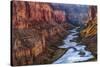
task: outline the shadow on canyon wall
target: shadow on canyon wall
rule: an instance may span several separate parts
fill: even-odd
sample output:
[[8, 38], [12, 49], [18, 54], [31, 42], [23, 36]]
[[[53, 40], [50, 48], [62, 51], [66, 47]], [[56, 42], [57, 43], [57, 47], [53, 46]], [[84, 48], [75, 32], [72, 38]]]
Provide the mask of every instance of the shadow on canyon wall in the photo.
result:
[[[11, 54], [12, 59], [11, 59], [11, 65], [17, 66], [16, 65], [30, 65], [30, 64], [48, 64], [48, 63], [52, 63], [57, 57], [61, 56], [66, 51], [65, 49], [59, 49], [59, 48], [57, 48], [58, 46], [62, 44], [62, 40], [65, 38], [65, 36], [67, 36], [67, 34], [69, 34], [69, 32], [67, 30], [74, 28], [76, 26], [78, 25], [78, 26], [81, 26], [82, 25], [83, 27], [82, 27], [82, 30], [80, 31], [80, 37], [81, 37], [82, 42], [86, 43], [88, 47], [88, 50], [89, 50], [94, 53], [93, 54], [97, 55], [97, 46], [96, 46], [97, 44], [96, 42], [97, 36], [97, 17], [96, 17], [96, 13], [98, 12], [96, 11], [97, 10], [95, 6], [86, 6], [86, 7], [83, 7], [86, 8], [86, 11], [83, 9], [83, 13], [82, 10], [80, 11], [80, 14], [78, 14], [76, 12], [73, 12], [73, 10], [76, 11], [76, 10], [79, 11], [81, 9], [81, 7], [83, 8], [82, 5], [81, 6], [76, 6], [74, 7], [74, 5], [70, 7], [70, 6], [68, 6], [66, 5], [66, 6], [64, 5], [63, 6], [65, 6], [63, 9], [61, 9], [62, 7], [60, 7], [61, 4], [54, 5], [50, 3], [41, 3], [41, 2], [13, 1], [11, 2], [11, 7], [12, 7], [12, 48], [11, 48], [12, 54]], [[78, 21], [76, 22], [74, 20], [72, 20], [73, 18]], [[82, 19], [80, 19], [80, 15]], [[86, 16], [82, 15], [85, 14]], [[75, 9], [75, 7], [78, 9]], [[67, 7], [66, 9], [65, 7]], [[80, 8], [79, 10], [78, 8]], [[69, 10], [69, 12], [67, 10]], [[72, 10], [72, 12], [70, 10]], [[86, 18], [86, 16], [88, 17]], [[75, 19], [76, 17], [77, 19]], [[84, 20], [84, 18], [86, 19]]]

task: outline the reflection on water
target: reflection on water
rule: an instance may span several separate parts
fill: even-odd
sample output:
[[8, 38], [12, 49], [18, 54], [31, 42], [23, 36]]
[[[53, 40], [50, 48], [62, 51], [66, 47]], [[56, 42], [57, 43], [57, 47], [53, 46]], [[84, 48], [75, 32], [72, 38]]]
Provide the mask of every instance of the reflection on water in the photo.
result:
[[52, 62], [55, 64], [67, 63], [71, 63], [75, 62], [84, 61], [91, 59], [94, 57], [91, 53], [92, 52], [90, 52], [86, 50], [85, 51], [86, 46], [82, 44], [79, 45], [77, 42], [71, 41], [78, 37], [77, 33], [78, 35], [78, 33], [77, 29], [79, 28], [75, 28], [75, 29], [70, 30], [70, 34], [65, 38], [64, 43], [61, 47], [60, 45], [59, 48], [67, 48], [68, 50], [64, 55], [57, 60], [58, 61]]

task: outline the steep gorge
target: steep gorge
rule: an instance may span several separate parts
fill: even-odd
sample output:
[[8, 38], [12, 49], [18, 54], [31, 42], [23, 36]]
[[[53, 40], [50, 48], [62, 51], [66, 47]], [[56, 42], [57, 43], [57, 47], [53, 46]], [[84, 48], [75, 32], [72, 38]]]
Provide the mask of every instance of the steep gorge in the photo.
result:
[[[12, 51], [12, 65], [21, 65], [38, 64], [42, 64], [50, 62], [50, 58], [51, 60], [52, 58], [51, 52], [52, 53], [56, 52], [54, 51], [59, 49], [56, 47], [59, 45], [55, 45], [59, 42], [61, 42], [64, 37], [68, 32], [65, 31], [71, 27], [71, 25], [64, 22], [65, 18], [64, 13], [63, 15], [63, 11], [59, 11], [59, 10], [54, 13], [53, 10], [48, 3], [31, 2], [21, 1], [12, 1], [12, 49], [11, 47]], [[60, 12], [60, 14], [56, 13], [59, 12]], [[59, 15], [59, 19], [58, 17]]]
[[89, 9], [90, 9], [88, 13], [89, 13], [89, 17], [88, 22], [87, 22], [85, 27], [80, 33], [82, 38], [82, 42], [87, 45], [88, 48], [86, 49], [89, 50], [93, 53], [93, 56], [94, 54], [97, 59], [97, 7], [95, 6], [90, 6]]
[[[62, 45], [63, 47], [64, 42], [67, 43], [64, 45], [68, 46], [72, 46], [77, 43], [77, 39], [83, 44], [85, 44], [87, 50], [93, 53], [94, 56], [97, 56], [97, 42], [96, 44], [97, 38], [97, 10], [96, 6], [76, 5], [54, 4], [53, 5], [50, 3], [37, 2], [25, 1], [11, 1], [12, 13], [12, 34], [11, 38], [12, 38], [11, 44], [12, 42], [11, 52], [12, 50], [11, 59], [12, 64], [10, 65], [18, 66], [16, 65], [20, 65], [45, 64], [49, 64], [55, 61], [67, 52], [68, 49], [62, 48], [57, 48]], [[71, 35], [71, 33], [75, 33], [75, 30], [77, 33], [77, 31], [80, 32], [72, 36], [73, 37], [77, 36], [76, 37], [78, 38], [72, 38], [74, 39], [69, 40], [71, 37], [68, 38], [66, 36]], [[79, 48], [86, 49], [80, 46], [83, 46], [81, 45], [79, 46]], [[65, 41], [66, 37], [68, 41], [65, 42], [64, 39]], [[83, 55], [85, 54], [81, 53], [79, 53]], [[75, 41], [75, 43], [72, 42]], [[68, 56], [70, 54], [69, 52]], [[81, 28], [82, 26], [82, 29], [80, 29]], [[75, 28], [76, 30], [73, 29]], [[78, 29], [76, 29], [77, 27]], [[77, 37], [78, 35], [79, 37]], [[77, 50], [76, 51], [77, 53]]]

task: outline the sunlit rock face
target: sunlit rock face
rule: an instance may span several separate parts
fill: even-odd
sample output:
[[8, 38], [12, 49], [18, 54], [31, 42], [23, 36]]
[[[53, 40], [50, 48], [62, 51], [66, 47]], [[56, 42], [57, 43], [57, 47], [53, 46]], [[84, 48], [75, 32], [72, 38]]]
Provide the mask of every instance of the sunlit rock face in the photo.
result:
[[[85, 29], [81, 31], [81, 37], [87, 37], [88, 40], [90, 40], [89, 36], [93, 38], [91, 40], [95, 41], [96, 39], [96, 24], [95, 19], [93, 21], [89, 19], [91, 18], [91, 19], [95, 18], [93, 17], [90, 16], [94, 16], [93, 13], [89, 12], [89, 8], [88, 6], [74, 5], [68, 5], [56, 4], [44, 3], [36, 2], [18, 1], [13, 1], [12, 4], [12, 65], [22, 65], [39, 64], [43, 64], [52, 63], [50, 62], [53, 56], [52, 54], [55, 54], [55, 50], [57, 51], [59, 45], [61, 45], [64, 38], [66, 36], [69, 34], [70, 34], [68, 30], [69, 28], [73, 28], [73, 26], [73, 25], [77, 26], [78, 26], [82, 25], [86, 27]], [[84, 43], [86, 43], [90, 45], [91, 42], [83, 39]], [[90, 8], [93, 9], [95, 8]], [[91, 36], [93, 35], [94, 37]], [[72, 25], [70, 24], [74, 24]], [[94, 45], [93, 43], [92, 45]], [[87, 32], [88, 31], [90, 32]], [[73, 42], [72, 43], [73, 45]], [[70, 44], [69, 45], [70, 47]]]
[[94, 36], [98, 33], [96, 32], [97, 30], [97, 7], [93, 6], [90, 6], [89, 9], [90, 9], [89, 12], [89, 18], [88, 22], [87, 22], [85, 27], [83, 31], [81, 31], [81, 35], [84, 37], [87, 37]]
[[[55, 47], [54, 43], [58, 43], [56, 42], [63, 40], [60, 38], [62, 38], [67, 34], [66, 29], [72, 26], [69, 25], [68, 27], [68, 24], [64, 22], [65, 20], [65, 16], [64, 12], [60, 10], [59, 12], [59, 10], [53, 11], [52, 6], [51, 8], [50, 4], [46, 3], [33, 2], [19, 1], [13, 1], [12, 4], [12, 33], [13, 31], [12, 38], [12, 63], [13, 61], [12, 65], [22, 65], [37, 64], [41, 64], [46, 63], [45, 60], [45, 58], [47, 58], [46, 60], [50, 59], [48, 57], [49, 53], [47, 49], [48, 49], [48, 45], [54, 45]], [[54, 51], [54, 49], [50, 49], [53, 51]]]
[[66, 20], [65, 16], [65, 12], [61, 10], [54, 10], [53, 15], [54, 13], [54, 18], [56, 22], [61, 23], [65, 21]]
[[92, 51], [94, 55], [97, 55], [97, 7], [95, 6], [90, 6], [89, 9], [89, 20], [86, 24], [85, 28], [80, 32], [82, 39], [83, 43], [87, 44], [88, 48], [88, 50]]
[[14, 27], [21, 28], [30, 27], [30, 24], [33, 23], [38, 23], [36, 22], [41, 23], [46, 22], [44, 23], [49, 22], [52, 20], [52, 8], [48, 5], [50, 4], [40, 3], [36, 3], [28, 2], [24, 2], [16, 1], [18, 2], [13, 2], [13, 21]]
[[87, 44], [88, 48], [88, 50], [92, 51], [94, 55], [97, 55], [96, 51], [97, 53], [97, 22], [95, 18], [95, 20], [89, 21], [86, 27], [83, 31], [80, 32], [81, 34], [82, 39], [83, 43]]

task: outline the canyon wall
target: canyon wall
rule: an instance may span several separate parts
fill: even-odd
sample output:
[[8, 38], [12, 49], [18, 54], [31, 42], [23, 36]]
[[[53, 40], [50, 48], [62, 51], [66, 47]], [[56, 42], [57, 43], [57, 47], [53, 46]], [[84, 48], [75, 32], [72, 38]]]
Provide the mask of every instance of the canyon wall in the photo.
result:
[[95, 6], [90, 6], [89, 9], [88, 13], [89, 17], [88, 22], [86, 24], [85, 28], [80, 32], [82, 39], [83, 43], [87, 45], [88, 46], [88, 50], [90, 50], [96, 57], [97, 55], [97, 7]]
[[48, 49], [50, 49], [55, 52], [55, 51], [54, 47], [53, 49], [49, 48], [49, 46], [54, 46], [55, 48], [60, 45], [57, 45], [57, 42], [62, 41], [62, 37], [63, 39], [66, 34], [67, 34], [66, 30], [71, 27], [70, 25], [64, 22], [65, 20], [65, 16], [63, 11], [59, 11], [59, 10], [54, 11], [51, 6], [47, 3], [32, 2], [22, 1], [12, 1], [12, 49], [11, 47], [12, 51], [12, 65], [22, 65], [35, 64], [39, 64], [48, 63], [46, 62], [48, 59], [51, 60], [48, 58], [50, 55]]

